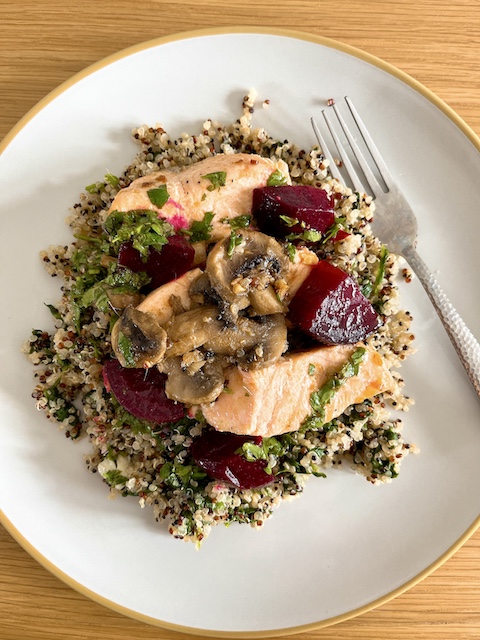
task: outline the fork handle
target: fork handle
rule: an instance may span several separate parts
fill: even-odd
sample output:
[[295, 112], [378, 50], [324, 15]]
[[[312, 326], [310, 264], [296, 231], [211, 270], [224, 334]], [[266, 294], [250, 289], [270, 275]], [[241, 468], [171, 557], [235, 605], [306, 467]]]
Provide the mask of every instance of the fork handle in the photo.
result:
[[414, 248], [409, 248], [402, 253], [422, 284], [434, 307], [478, 395], [480, 396], [480, 344], [470, 331], [441, 288], [438, 282]]

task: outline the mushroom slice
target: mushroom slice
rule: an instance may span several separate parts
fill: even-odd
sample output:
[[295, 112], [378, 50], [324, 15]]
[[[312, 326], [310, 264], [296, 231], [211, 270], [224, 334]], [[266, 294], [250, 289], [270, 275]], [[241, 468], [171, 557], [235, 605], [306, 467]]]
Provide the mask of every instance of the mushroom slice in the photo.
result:
[[121, 365], [130, 368], [149, 368], [163, 359], [167, 344], [167, 333], [158, 323], [154, 315], [140, 311], [133, 307], [128, 307], [114, 325], [111, 336], [112, 347]]
[[[235, 243], [232, 251], [232, 238], [227, 238], [217, 243], [207, 257], [206, 270], [212, 285], [219, 295], [227, 303], [232, 319], [238, 316], [239, 311], [257, 303], [255, 295], [271, 286], [276, 293], [278, 283], [283, 283], [283, 278], [288, 270], [288, 259], [279, 243], [273, 238], [260, 232], [242, 229], [234, 232]], [[266, 314], [283, 312], [285, 308], [277, 296], [266, 296], [259, 307], [258, 313]]]
[[287, 332], [284, 315], [276, 314], [251, 318], [239, 316], [235, 324], [227, 324], [218, 318], [218, 308], [205, 306], [188, 311], [175, 317], [165, 326], [170, 344], [166, 352], [166, 358], [184, 355], [197, 349], [202, 348], [204, 352], [211, 353], [217, 356], [229, 356], [231, 361], [241, 363], [246, 366], [254, 366], [275, 360], [287, 349]]
[[117, 293], [113, 293], [107, 289], [106, 293], [110, 303], [117, 312], [126, 308], [130, 306], [135, 307], [141, 303], [144, 297], [142, 294], [136, 293], [125, 293], [121, 294]]
[[192, 375], [182, 365], [182, 361], [180, 357], [173, 357], [164, 361], [161, 366], [161, 371], [167, 373], [168, 375], [165, 387], [165, 391], [168, 398], [190, 405], [213, 402], [221, 393], [224, 387], [224, 370], [222, 364], [217, 362], [205, 362], [204, 366], [202, 367]]
[[224, 324], [218, 317], [219, 313], [217, 308], [213, 306], [202, 306], [185, 312], [173, 317], [165, 326], [170, 345], [165, 356], [169, 357], [181, 355], [198, 348], [205, 344], [209, 338], [222, 331]]
[[288, 346], [287, 337], [287, 329], [284, 315], [280, 313], [249, 319], [247, 321], [255, 326], [255, 336], [256, 340], [250, 349], [246, 350], [244, 356], [237, 359], [237, 363], [243, 368], [249, 369], [261, 367], [274, 362], [286, 351]]

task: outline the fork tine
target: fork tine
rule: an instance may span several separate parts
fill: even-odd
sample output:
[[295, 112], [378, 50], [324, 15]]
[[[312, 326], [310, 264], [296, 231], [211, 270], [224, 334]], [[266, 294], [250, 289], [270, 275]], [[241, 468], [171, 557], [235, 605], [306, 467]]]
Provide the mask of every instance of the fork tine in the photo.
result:
[[[333, 108], [342, 129], [351, 147], [356, 159], [364, 174], [369, 184], [371, 189], [375, 196], [379, 193], [384, 192], [376, 177], [372, 171], [367, 161], [366, 161], [349, 128], [336, 106], [333, 104]], [[363, 137], [363, 131], [359, 128]], [[365, 141], [367, 143], [366, 138]]]
[[376, 164], [385, 183], [389, 189], [393, 186], [394, 182], [385, 162], [383, 159], [367, 129], [353, 104], [352, 100], [347, 96], [345, 96], [345, 100], [348, 106], [354, 120], [368, 148], [375, 163]]
[[338, 180], [343, 183], [343, 179], [340, 172], [337, 167], [335, 163], [334, 158], [332, 154], [328, 148], [327, 144], [322, 135], [313, 117], [310, 118], [311, 122], [314, 132], [323, 154], [330, 160], [329, 170], [333, 178]]
[[342, 144], [325, 110], [323, 110], [322, 113], [328, 128], [333, 139], [341, 160], [347, 171], [352, 182], [353, 186], [356, 191], [363, 192], [364, 188], [347, 154], [344, 149]]

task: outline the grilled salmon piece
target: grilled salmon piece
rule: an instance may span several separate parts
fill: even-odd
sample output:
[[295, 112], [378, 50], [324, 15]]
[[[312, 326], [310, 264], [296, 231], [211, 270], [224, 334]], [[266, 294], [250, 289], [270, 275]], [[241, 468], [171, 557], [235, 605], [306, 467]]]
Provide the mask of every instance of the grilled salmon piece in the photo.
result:
[[176, 311], [176, 307], [180, 306], [185, 311], [191, 309], [192, 301], [190, 295], [190, 286], [202, 273], [201, 269], [196, 268], [187, 272], [178, 278], [169, 282], [154, 290], [138, 305], [137, 309], [145, 313], [150, 313], [155, 316], [158, 323], [162, 326], [172, 318]]
[[[255, 188], [265, 186], [272, 173], [278, 171], [283, 175], [287, 183], [291, 183], [287, 164], [282, 160], [274, 160], [256, 155], [238, 153], [240, 154], [218, 154], [179, 170], [165, 170], [153, 173], [135, 180], [126, 188], [119, 191], [112, 203], [109, 211], [151, 210], [158, 211], [159, 216], [169, 221], [176, 230], [190, 227], [192, 222], [203, 220], [206, 212], [213, 212], [211, 240], [216, 241], [229, 235], [232, 228], [221, 220], [251, 213], [253, 192]], [[158, 207], [152, 200], [158, 202]]]
[[[215, 402], [200, 406], [206, 421], [217, 430], [231, 432], [236, 434], [269, 437], [300, 429], [304, 420], [312, 414], [310, 395], [321, 388], [347, 362], [358, 346], [365, 346], [360, 344], [321, 347], [308, 351], [285, 356], [272, 365], [248, 371], [237, 368], [227, 369], [226, 374], [228, 392], [221, 394]], [[325, 423], [344, 412], [346, 408], [393, 387], [393, 379], [379, 354], [372, 348], [366, 346], [366, 352], [360, 366], [358, 375], [349, 378], [335, 393], [332, 399], [325, 407]]]

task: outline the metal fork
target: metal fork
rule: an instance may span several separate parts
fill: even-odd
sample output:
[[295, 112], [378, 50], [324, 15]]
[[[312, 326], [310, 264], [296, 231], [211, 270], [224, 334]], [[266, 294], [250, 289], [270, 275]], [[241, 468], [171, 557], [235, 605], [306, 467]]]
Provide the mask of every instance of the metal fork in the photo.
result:
[[[480, 345], [450, 302], [431, 272], [416, 251], [417, 233], [417, 222], [413, 211], [395, 183], [385, 163], [349, 97], [345, 97], [346, 104], [383, 181], [387, 188], [385, 192], [355, 140], [346, 122], [335, 104], [327, 108], [332, 110], [368, 183], [376, 205], [377, 214], [374, 218], [372, 229], [381, 242], [386, 244], [391, 251], [404, 257], [423, 286], [435, 309], [478, 395], [480, 396]], [[345, 148], [336, 132], [338, 125], [334, 126], [331, 115], [324, 109], [322, 113], [341, 160], [356, 191], [365, 193], [366, 189], [353, 165]], [[343, 183], [342, 175], [336, 165], [334, 158], [313, 117], [311, 122], [319, 144], [323, 153], [330, 161], [330, 169], [332, 176]]]

